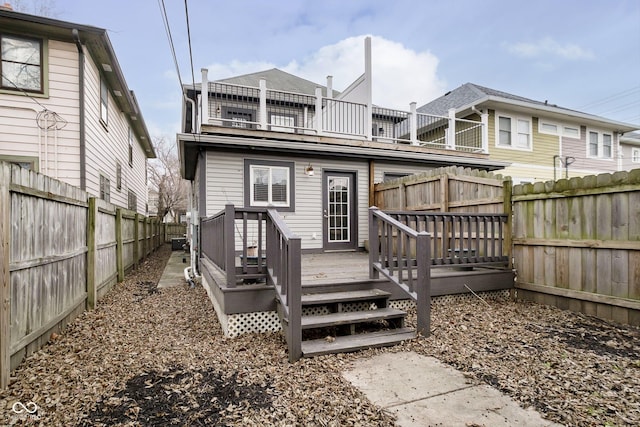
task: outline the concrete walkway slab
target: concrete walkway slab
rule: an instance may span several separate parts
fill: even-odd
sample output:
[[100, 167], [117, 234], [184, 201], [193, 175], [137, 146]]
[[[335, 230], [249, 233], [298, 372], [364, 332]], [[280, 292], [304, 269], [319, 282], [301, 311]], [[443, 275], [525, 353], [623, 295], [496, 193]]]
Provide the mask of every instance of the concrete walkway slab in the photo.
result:
[[[189, 255], [183, 251], [179, 251], [173, 251], [165, 267], [165, 269], [158, 283], [158, 288], [163, 288], [185, 284], [186, 282], [184, 278], [184, 269], [189, 266]], [[183, 262], [184, 259], [187, 262]]]
[[343, 377], [363, 392], [372, 402], [396, 415], [398, 425], [403, 426], [517, 426], [561, 426], [550, 421], [544, 420], [536, 410], [524, 410], [514, 400], [488, 385], [477, 385], [469, 382], [462, 373], [442, 363], [434, 358], [420, 355], [414, 352], [384, 353], [368, 359], [359, 360], [352, 370], [343, 372]]

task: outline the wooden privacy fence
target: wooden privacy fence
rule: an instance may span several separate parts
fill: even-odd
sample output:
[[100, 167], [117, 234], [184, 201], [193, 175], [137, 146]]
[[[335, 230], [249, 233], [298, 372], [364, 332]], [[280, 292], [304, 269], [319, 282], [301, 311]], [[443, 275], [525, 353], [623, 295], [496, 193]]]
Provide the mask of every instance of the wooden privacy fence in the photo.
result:
[[515, 186], [513, 190], [514, 220], [514, 233], [513, 237], [515, 264], [518, 273], [517, 286], [520, 297], [629, 324], [640, 325], [640, 168], [629, 172], [620, 172], [559, 181]]
[[51, 333], [58, 330], [87, 309], [91, 309], [113, 284], [124, 279], [124, 273], [164, 242], [164, 227], [155, 221], [133, 212], [118, 208], [101, 200], [89, 197], [87, 193], [67, 184], [7, 163], [0, 162], [0, 388], [6, 388], [11, 370], [19, 364], [24, 357], [36, 351], [47, 342]]
[[[462, 212], [469, 213], [503, 213], [504, 206], [503, 186], [505, 185], [502, 176], [493, 174], [488, 172], [459, 167], [448, 167], [377, 184], [374, 190], [374, 205], [383, 210], [414, 211]], [[510, 189], [504, 193], [510, 194]]]

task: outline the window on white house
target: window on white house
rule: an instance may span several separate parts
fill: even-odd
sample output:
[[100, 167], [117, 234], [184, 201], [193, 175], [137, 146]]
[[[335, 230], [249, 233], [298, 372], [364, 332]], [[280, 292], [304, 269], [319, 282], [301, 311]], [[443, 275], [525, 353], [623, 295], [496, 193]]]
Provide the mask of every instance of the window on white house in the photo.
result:
[[526, 118], [511, 117], [498, 115], [498, 138], [497, 145], [503, 147], [509, 147], [519, 149], [531, 149], [531, 120]]
[[122, 168], [120, 163], [119, 160], [116, 164], [116, 188], [119, 192], [121, 190], [122, 186]]
[[294, 211], [294, 199], [293, 180], [294, 166], [293, 162], [268, 161], [258, 160], [245, 160], [245, 206], [272, 206], [281, 210], [290, 211]]
[[138, 210], [137, 209], [137, 196], [133, 191], [129, 190], [128, 193], [128, 209], [134, 211]]
[[640, 148], [633, 148], [632, 151], [632, 162], [635, 163], [640, 163]]
[[588, 133], [588, 157], [595, 158], [611, 159], [613, 154], [613, 138], [611, 133], [600, 132], [591, 130]]
[[134, 137], [132, 129], [129, 126], [128, 133], [128, 154], [129, 166], [133, 167], [133, 145]]
[[3, 34], [0, 37], [0, 68], [2, 77], [1, 84], [2, 89], [17, 90], [21, 90], [38, 93], [44, 93], [43, 72], [43, 41], [38, 39], [29, 38]]
[[105, 81], [102, 77], [100, 80], [100, 119], [104, 125], [108, 125], [108, 89]]
[[110, 181], [108, 178], [101, 174], [100, 177], [100, 199], [107, 201], [105, 202], [110, 202]]

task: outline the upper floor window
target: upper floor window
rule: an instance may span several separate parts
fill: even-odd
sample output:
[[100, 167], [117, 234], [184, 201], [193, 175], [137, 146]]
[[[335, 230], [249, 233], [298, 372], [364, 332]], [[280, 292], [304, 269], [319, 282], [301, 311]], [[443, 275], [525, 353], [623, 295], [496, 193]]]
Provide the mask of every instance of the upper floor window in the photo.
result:
[[224, 106], [222, 108], [222, 114], [224, 119], [229, 119], [229, 121], [225, 121], [225, 126], [240, 128], [253, 128], [253, 124], [251, 123], [255, 121], [255, 111], [247, 109]]
[[134, 137], [133, 132], [131, 128], [129, 128], [128, 133], [128, 158], [129, 164], [132, 168], [133, 166], [133, 143]]
[[593, 158], [600, 158], [611, 159], [613, 152], [613, 137], [611, 133], [608, 133], [589, 130], [587, 142], [588, 146], [587, 156]]
[[497, 115], [497, 137], [496, 146], [530, 150], [531, 148], [531, 120], [526, 118], [511, 117], [502, 115]]
[[291, 133], [295, 132], [296, 121], [296, 117], [290, 114], [274, 113], [270, 113], [269, 117], [270, 121], [270, 128], [272, 131], [287, 132]]
[[580, 129], [578, 126], [568, 125], [564, 125], [550, 121], [541, 119], [539, 120], [538, 131], [544, 134], [558, 135], [560, 136], [578, 139], [580, 138]]
[[255, 160], [245, 160], [245, 206], [274, 206], [281, 210], [294, 211], [294, 206], [293, 178], [294, 164], [291, 162], [267, 161]]
[[39, 39], [13, 36], [2, 34], [0, 37], [0, 69], [2, 77], [1, 84], [2, 89], [19, 90], [40, 93], [44, 93], [43, 73], [42, 69], [43, 65], [43, 41]]
[[632, 151], [632, 162], [635, 163], [640, 163], [640, 148], [633, 148]]
[[102, 77], [100, 80], [100, 119], [104, 125], [108, 125], [108, 89], [105, 81]]

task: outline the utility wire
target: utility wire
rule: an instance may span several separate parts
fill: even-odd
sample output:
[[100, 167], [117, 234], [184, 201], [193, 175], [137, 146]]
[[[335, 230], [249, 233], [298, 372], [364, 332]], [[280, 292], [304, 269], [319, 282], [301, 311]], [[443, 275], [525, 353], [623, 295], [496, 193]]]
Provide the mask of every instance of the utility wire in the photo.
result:
[[[190, 28], [188, 7], [187, 0], [184, 1], [185, 7], [185, 11], [187, 31], [189, 51], [190, 63], [192, 78], [192, 84], [194, 93], [194, 97], [196, 90], [195, 81], [195, 77], [193, 61], [192, 48]], [[195, 120], [194, 127], [198, 122], [198, 108], [195, 108], [194, 111]], [[208, 88], [201, 87], [201, 95], [205, 89], [208, 91]]]
[[609, 103], [619, 98], [624, 98], [633, 94], [640, 91], [640, 86], [636, 86], [631, 88], [592, 102], [591, 102], [580, 107], [578, 107], [579, 109], [592, 108], [604, 104]]
[[158, 0], [158, 2], [161, 12], [165, 29], [174, 63], [180, 85], [181, 92], [182, 91], [183, 85], [174, 45], [171, 31], [168, 19], [165, 5], [164, 0]]

